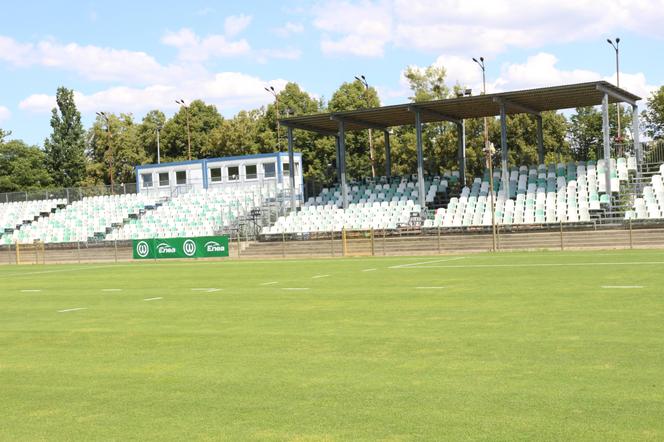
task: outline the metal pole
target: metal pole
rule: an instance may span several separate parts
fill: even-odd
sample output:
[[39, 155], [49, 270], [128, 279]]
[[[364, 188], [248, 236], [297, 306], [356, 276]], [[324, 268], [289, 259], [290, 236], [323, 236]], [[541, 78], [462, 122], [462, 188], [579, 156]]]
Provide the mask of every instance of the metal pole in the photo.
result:
[[[617, 137], [619, 141], [622, 139], [621, 134], [621, 107], [620, 102], [616, 102], [617, 114]], [[618, 88], [620, 88], [619, 73], [619, 39], [616, 39], [615, 55], [616, 59], [616, 72], [617, 80], [616, 84]]]
[[466, 172], [466, 151], [465, 128], [465, 121], [463, 120], [457, 124], [458, 150], [458, 157], [460, 176], [460, 184], [463, 188], [466, 184], [465, 178]]
[[371, 247], [371, 256], [375, 256], [375, 252], [374, 235], [374, 230], [372, 227], [370, 230], [370, 237], [371, 243], [370, 241]]
[[157, 136], [157, 163], [160, 164], [160, 129], [158, 126], [156, 130]]
[[295, 163], [293, 149], [293, 129], [288, 126], [287, 131], [288, 147], [289, 169], [290, 182], [291, 202], [291, 212], [295, 212], [296, 208], [295, 191]]
[[606, 192], [609, 198], [609, 208], [613, 207], [612, 206], [611, 178], [610, 171], [610, 147], [609, 124], [609, 116], [608, 111], [609, 101], [608, 94], [605, 93], [602, 102], [602, 112], [603, 120], [602, 118], [603, 126], [602, 124], [603, 137], [605, 168], [605, 178]]
[[340, 185], [341, 181], [341, 163], [340, 144], [340, 140], [339, 135], [335, 136], [336, 158], [336, 169], [337, 181]]
[[188, 106], [184, 106], [185, 110], [186, 118], [187, 129], [188, 145], [188, 159], [191, 160], [191, 145], [190, 128], [189, 111]]
[[560, 245], [561, 251], [564, 250], [563, 232], [563, 223], [561, 219], [560, 224]]
[[346, 175], [346, 164], [345, 141], [345, 125], [343, 121], [338, 121], [339, 135], [338, 134], [339, 141], [339, 151], [340, 169], [342, 202], [343, 210], [348, 208], [347, 194]]
[[630, 217], [629, 222], [629, 243], [630, 249], [633, 249], [633, 239], [632, 224], [632, 220]]
[[634, 149], [634, 153], [636, 158], [637, 166], [637, 191], [641, 192], [641, 188], [642, 162], [643, 161], [642, 154], [642, 147], [640, 142], [639, 125], [639, 120], [638, 105], [634, 104], [632, 107], [632, 126]]
[[502, 176], [502, 188], [504, 191], [507, 199], [510, 195], [509, 190], [508, 159], [507, 142], [506, 114], [505, 106], [502, 101], [500, 104], [501, 138]]
[[538, 159], [540, 164], [544, 164], [544, 153], [543, 130], [543, 123], [541, 114], [536, 116], [537, 128], [537, 132], [538, 154]]
[[390, 136], [389, 131], [385, 129], [384, 133], [385, 149], [385, 172], [388, 179], [391, 177], [391, 155]]
[[423, 159], [422, 136], [422, 128], [421, 115], [419, 110], [416, 110], [415, 115], [416, 137], [417, 163], [418, 182], [419, 198], [419, 203], [422, 211], [425, 209], [424, 180], [423, 173]]
[[441, 234], [441, 230], [440, 225], [437, 229], [437, 250], [439, 255], [441, 252], [441, 237], [440, 232]]

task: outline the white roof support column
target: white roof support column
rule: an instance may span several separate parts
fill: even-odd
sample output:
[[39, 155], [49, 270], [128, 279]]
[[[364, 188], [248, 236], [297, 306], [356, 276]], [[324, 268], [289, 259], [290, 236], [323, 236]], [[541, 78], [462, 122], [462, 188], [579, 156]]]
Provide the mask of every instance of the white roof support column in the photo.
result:
[[608, 108], [609, 104], [609, 94], [604, 93], [602, 104], [602, 122], [603, 142], [605, 166], [605, 180], [606, 192], [609, 197], [609, 208], [613, 207], [612, 206], [611, 178], [610, 171], [610, 145], [609, 122], [609, 112]]
[[417, 163], [419, 204], [423, 211], [425, 207], [425, 190], [423, 171], [423, 157], [422, 134], [422, 127], [421, 114], [419, 109], [415, 109], [416, 146], [417, 154]]
[[538, 157], [539, 163], [542, 164], [544, 163], [544, 158], [545, 154], [544, 150], [543, 133], [543, 123], [541, 114], [536, 116], [537, 130]]
[[462, 187], [466, 186], [466, 143], [465, 126], [465, 122], [463, 119], [461, 122], [456, 124], [457, 128], [458, 154], [458, 159], [460, 175], [460, 184]]
[[295, 165], [293, 147], [293, 131], [292, 127], [287, 127], [288, 156], [289, 160], [289, 172], [290, 182], [291, 204], [291, 212], [296, 212], [296, 201], [295, 178]]
[[501, 180], [502, 184], [502, 189], [504, 190], [506, 198], [510, 197], [509, 187], [508, 154], [507, 140], [506, 113], [505, 104], [502, 100], [500, 103], [499, 101], [500, 111], [501, 137], [501, 151], [502, 163], [501, 161], [502, 176]]

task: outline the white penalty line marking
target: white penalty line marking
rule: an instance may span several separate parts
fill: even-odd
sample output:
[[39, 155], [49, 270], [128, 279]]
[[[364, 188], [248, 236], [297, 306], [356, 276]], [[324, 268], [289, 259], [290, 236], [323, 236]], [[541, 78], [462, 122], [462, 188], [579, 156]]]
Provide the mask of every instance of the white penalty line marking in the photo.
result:
[[365, 269], [361, 271], [363, 272], [370, 272], [378, 270], [375, 268], [368, 268], [370, 269]]
[[513, 268], [536, 267], [565, 267], [588, 266], [603, 266], [626, 265], [655, 265], [664, 264], [664, 261], [644, 261], [640, 262], [591, 262], [569, 263], [532, 263], [510, 264], [479, 264], [457, 265], [433, 265], [427, 266], [423, 265], [415, 268], [421, 269], [436, 268]]
[[193, 288], [190, 290], [194, 291], [211, 292], [215, 292], [220, 291], [223, 289], [217, 288]]
[[644, 287], [642, 286], [634, 285], [620, 286], [616, 286], [609, 285], [605, 286], [601, 286], [601, 288], [606, 289], [639, 289]]
[[162, 297], [155, 297], [151, 298], [147, 298], [143, 299], [145, 301], [149, 301], [160, 300], [164, 298]]
[[117, 292], [122, 291], [122, 289], [116, 288], [109, 288], [107, 289], [102, 289], [102, 292]]
[[313, 276], [312, 279], [316, 279], [328, 277], [331, 275], [315, 275], [317, 276]]
[[21, 292], [26, 293], [33, 293], [40, 292], [43, 290], [37, 289], [23, 289], [25, 290], [21, 290]]
[[298, 291], [305, 290], [309, 290], [309, 288], [297, 287], [292, 287], [288, 288], [282, 288], [282, 290]]
[[259, 285], [264, 286], [272, 285], [277, 284], [278, 284], [278, 281], [273, 281], [271, 282], [267, 282], [259, 284]]
[[392, 269], [409, 268], [413, 267], [420, 268], [427, 268], [425, 267], [418, 267], [428, 264], [432, 264], [442, 262], [447, 262], [465, 259], [465, 257], [454, 257], [456, 258], [451, 258], [419, 262], [406, 264], [391, 266], [388, 268]]
[[73, 308], [69, 309], [59, 310], [58, 313], [72, 312], [75, 311], [85, 310], [88, 308]]

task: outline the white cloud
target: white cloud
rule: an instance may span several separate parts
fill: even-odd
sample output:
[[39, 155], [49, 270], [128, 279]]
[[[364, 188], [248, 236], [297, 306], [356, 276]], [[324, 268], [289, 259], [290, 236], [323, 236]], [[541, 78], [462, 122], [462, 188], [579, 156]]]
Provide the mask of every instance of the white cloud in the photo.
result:
[[169, 32], [162, 37], [162, 43], [174, 47], [178, 49], [178, 58], [183, 61], [200, 62], [216, 57], [229, 57], [249, 54], [251, 50], [249, 43], [244, 39], [233, 41], [229, 41], [225, 35], [215, 34], [202, 38], [197, 35], [190, 29], [183, 28], [176, 32]]
[[385, 45], [390, 39], [392, 24], [391, 8], [387, 2], [375, 3], [366, 0], [355, 4], [348, 1], [331, 0], [315, 9], [315, 16], [314, 25], [324, 32], [321, 43], [321, 50], [327, 54], [336, 54], [347, 53], [355, 55], [376, 57], [383, 55]]
[[[101, 110], [113, 112], [129, 112], [140, 113], [151, 109], [174, 110], [179, 106], [174, 101], [183, 97], [187, 102], [199, 98], [208, 103], [215, 104], [222, 111], [232, 112], [244, 108], [256, 107], [266, 104], [272, 100], [271, 96], [264, 91], [265, 84], [270, 84], [278, 91], [282, 90], [287, 81], [283, 79], [273, 79], [267, 80], [237, 72], [222, 72], [197, 80], [175, 85], [159, 85], [137, 88], [123, 86], [110, 88], [90, 94], [75, 91], [74, 96], [78, 109], [83, 113], [90, 113]], [[26, 111], [38, 113], [48, 113], [55, 105], [55, 97], [44, 94], [33, 94], [19, 102], [19, 108]]]
[[610, 32], [626, 30], [656, 38], [664, 38], [664, 28], [660, 25], [664, 18], [664, 1], [588, 0], [540, 0], [534, 5], [531, 0], [498, 0], [488, 1], [428, 0], [324, 0], [313, 9], [315, 27], [322, 31], [321, 48], [325, 54], [347, 54], [363, 56], [381, 56], [386, 45], [425, 51], [438, 51], [456, 55], [475, 53], [488, 56], [513, 48], [534, 48], [553, 43], [565, 43], [586, 39], [596, 39]]
[[83, 46], [76, 43], [63, 44], [52, 40], [43, 40], [36, 43], [20, 43], [11, 38], [0, 36], [0, 60], [5, 61], [14, 66], [19, 67], [41, 66], [76, 72], [84, 78], [96, 81], [126, 81], [144, 84], [163, 81], [167, 78], [182, 77], [184, 68], [176, 66], [163, 66], [153, 57], [143, 52], [105, 48], [89, 45]]
[[244, 30], [252, 21], [252, 16], [241, 14], [236, 16], [234, 15], [226, 17], [224, 22], [224, 26], [225, 34], [230, 37], [234, 36], [238, 34]]
[[294, 34], [302, 33], [304, 30], [304, 26], [300, 23], [287, 22], [284, 26], [273, 29], [274, 33], [282, 37], [287, 37]]
[[3, 106], [0, 105], [0, 122], [4, 120], [8, 120], [10, 118], [11, 114], [10, 110], [7, 107]]

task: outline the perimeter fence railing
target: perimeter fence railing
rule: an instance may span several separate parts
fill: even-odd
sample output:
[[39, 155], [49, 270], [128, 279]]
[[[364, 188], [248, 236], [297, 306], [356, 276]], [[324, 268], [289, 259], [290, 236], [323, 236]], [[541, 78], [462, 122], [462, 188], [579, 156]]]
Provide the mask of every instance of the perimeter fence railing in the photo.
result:
[[[493, 250], [493, 239], [490, 228], [419, 228], [412, 227], [394, 230], [343, 230], [339, 232], [321, 232], [302, 234], [281, 234], [262, 236], [257, 240], [238, 232], [229, 234], [229, 258], [210, 258], [214, 260], [225, 259], [333, 258], [361, 256], [407, 256], [489, 252]], [[651, 249], [664, 248], [664, 220], [628, 221], [608, 226], [590, 223], [556, 224], [533, 226], [497, 226], [495, 253], [507, 252], [537, 250], [565, 251], [570, 250]], [[53, 244], [37, 242], [29, 244], [16, 244], [0, 246], [0, 265], [35, 265], [69, 263], [115, 263], [132, 261], [132, 241], [99, 241]]]

